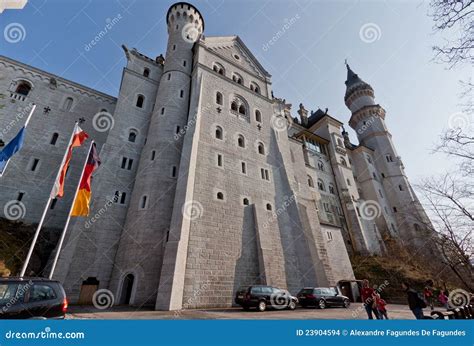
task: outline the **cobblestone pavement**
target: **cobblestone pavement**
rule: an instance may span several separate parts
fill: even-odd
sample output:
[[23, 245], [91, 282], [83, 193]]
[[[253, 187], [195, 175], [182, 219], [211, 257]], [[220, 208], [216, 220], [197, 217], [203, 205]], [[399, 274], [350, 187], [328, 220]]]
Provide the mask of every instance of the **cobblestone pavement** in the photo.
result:
[[[264, 312], [257, 312], [256, 310], [244, 311], [240, 308], [198, 309], [175, 311], [154, 311], [150, 309], [141, 309], [137, 310], [132, 307], [116, 307], [104, 310], [99, 310], [93, 307], [71, 306], [68, 313], [67, 318], [72, 319], [257, 319], [360, 319], [367, 319], [367, 315], [359, 302], [358, 304], [352, 304], [350, 308], [346, 309], [342, 308], [328, 308], [323, 310], [311, 308], [299, 308], [293, 311], [285, 310], [268, 310]], [[388, 306], [389, 318], [396, 319], [414, 319], [413, 315], [406, 305], [398, 305], [392, 304]], [[429, 315], [429, 310], [425, 309], [425, 315]]]

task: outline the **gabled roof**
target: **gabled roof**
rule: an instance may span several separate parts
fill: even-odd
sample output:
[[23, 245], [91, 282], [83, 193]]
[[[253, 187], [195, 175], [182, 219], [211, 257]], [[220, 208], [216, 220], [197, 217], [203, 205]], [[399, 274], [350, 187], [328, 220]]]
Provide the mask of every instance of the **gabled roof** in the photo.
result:
[[[270, 78], [271, 76], [260, 63], [240, 38], [239, 36], [216, 36], [212, 37], [207, 36], [201, 41], [204, 45], [204, 46], [231, 63], [240, 65], [242, 69], [248, 70], [249, 73], [255, 74], [263, 78]], [[235, 53], [241, 58], [238, 60], [233, 57]]]

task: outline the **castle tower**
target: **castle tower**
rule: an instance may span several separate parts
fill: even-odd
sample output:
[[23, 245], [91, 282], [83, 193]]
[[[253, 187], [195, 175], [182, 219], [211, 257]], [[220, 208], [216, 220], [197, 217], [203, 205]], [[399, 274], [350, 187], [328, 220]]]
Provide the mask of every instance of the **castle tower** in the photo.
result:
[[[386, 111], [375, 102], [374, 89], [364, 81], [347, 65], [347, 73], [345, 103], [352, 113], [349, 124], [356, 132], [360, 145], [373, 151], [371, 157], [367, 156], [362, 157], [366, 164], [365, 173], [361, 173], [359, 178], [362, 182], [362, 191], [366, 192], [366, 199], [375, 200], [380, 206], [380, 216], [375, 220], [382, 233], [388, 233], [393, 236], [401, 235], [405, 240], [411, 241], [417, 237], [420, 229], [419, 223], [427, 220], [426, 216], [407, 179], [402, 161], [396, 150], [390, 133], [385, 122]], [[367, 179], [361, 175], [367, 174]]]
[[132, 304], [154, 304], [156, 299], [164, 251], [169, 232], [177, 179], [180, 174], [179, 170], [183, 137], [181, 133], [187, 123], [190, 98], [193, 62], [193, 45], [202, 33], [204, 28], [204, 21], [198, 10], [188, 3], [181, 2], [170, 6], [167, 15], [167, 21], [169, 38], [163, 72], [156, 97], [148, 131], [147, 140], [142, 152], [125, 224], [116, 259], [116, 264], [112, 280], [111, 287], [122, 300], [130, 281], [133, 285], [128, 301]]

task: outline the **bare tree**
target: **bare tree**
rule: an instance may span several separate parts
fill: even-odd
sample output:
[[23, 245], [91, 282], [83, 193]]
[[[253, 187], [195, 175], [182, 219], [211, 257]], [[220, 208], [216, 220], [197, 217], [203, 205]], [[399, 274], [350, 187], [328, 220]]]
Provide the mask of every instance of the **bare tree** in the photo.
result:
[[431, 0], [431, 10], [430, 14], [435, 22], [434, 27], [435, 31], [449, 32], [455, 38], [446, 40], [443, 45], [433, 47], [437, 57], [442, 61], [446, 62], [452, 67], [459, 63], [465, 62], [472, 63], [474, 56], [474, 9], [473, 0]]

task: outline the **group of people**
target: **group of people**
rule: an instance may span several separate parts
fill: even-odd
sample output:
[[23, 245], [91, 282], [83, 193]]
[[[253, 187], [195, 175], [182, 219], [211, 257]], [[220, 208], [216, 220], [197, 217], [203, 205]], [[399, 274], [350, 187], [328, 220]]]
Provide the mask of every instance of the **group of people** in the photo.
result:
[[[433, 285], [431, 280], [427, 282], [422, 295], [420, 295], [417, 291], [410, 287], [409, 283], [403, 282], [401, 286], [403, 290], [406, 294], [409, 307], [416, 319], [424, 319], [423, 308], [430, 306], [431, 310], [434, 310], [435, 295], [432, 287]], [[361, 297], [369, 319], [373, 319], [375, 315], [375, 319], [388, 319], [387, 304], [384, 299], [381, 298], [380, 293], [377, 287], [378, 286], [370, 287], [369, 282], [366, 278], [362, 284]], [[438, 296], [438, 302], [446, 308], [448, 308], [448, 299], [447, 292], [441, 289]]]

